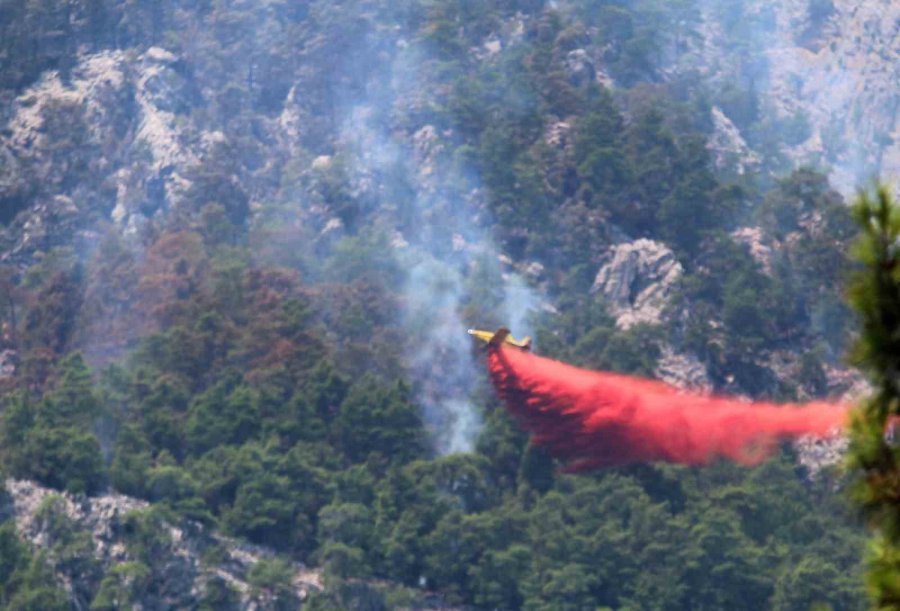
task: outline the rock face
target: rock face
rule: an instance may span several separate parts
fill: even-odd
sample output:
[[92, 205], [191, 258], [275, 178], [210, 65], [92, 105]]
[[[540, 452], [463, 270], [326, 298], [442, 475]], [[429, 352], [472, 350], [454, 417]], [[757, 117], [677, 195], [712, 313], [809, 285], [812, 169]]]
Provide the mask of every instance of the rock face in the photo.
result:
[[[703, 3], [702, 45], [699, 51], [701, 68], [713, 82], [735, 82], [735, 75], [744, 73], [746, 56], [734, 52], [733, 37], [738, 35], [751, 48], [752, 74], [742, 77], [753, 82], [741, 85], [759, 91], [761, 105], [782, 134], [782, 152], [797, 165], [806, 164], [830, 168], [832, 183], [844, 194], [852, 193], [858, 184], [876, 173], [888, 177], [900, 176], [900, 52], [900, 3], [883, 0], [834, 0], [830, 2], [748, 0], [744, 4], [740, 28], [730, 32], [721, 24], [733, 11], [712, 0]], [[713, 115], [718, 139], [730, 132], [726, 123]]]
[[663, 345], [655, 373], [657, 378], [677, 387], [697, 391], [708, 392], [712, 390], [713, 386], [706, 367], [696, 356], [676, 353], [669, 345]]
[[818, 156], [834, 167], [832, 179], [842, 192], [850, 192], [872, 170], [888, 176], [900, 176], [900, 89], [896, 86], [900, 80], [900, 3], [874, 0], [834, 0], [832, 14], [822, 16], [821, 33], [813, 45], [806, 44], [801, 32], [814, 28], [807, 8], [810, 3], [796, 1], [781, 3], [775, 34], [777, 43], [769, 52], [771, 71], [770, 97], [781, 113], [806, 113], [810, 124], [810, 136], [791, 150], [791, 154], [801, 162], [816, 161]]
[[805, 467], [809, 478], [814, 479], [818, 478], [822, 472], [842, 462], [846, 453], [849, 443], [848, 437], [838, 434], [826, 438], [806, 437], [795, 442], [794, 447], [797, 453], [798, 462]]
[[185, 170], [196, 164], [215, 137], [196, 129], [184, 118], [201, 99], [177, 55], [153, 46], [141, 55], [111, 50], [83, 56], [65, 80], [55, 71], [47, 71], [39, 80], [22, 92], [4, 112], [6, 120], [0, 139], [0, 223], [9, 223], [24, 209], [8, 233], [19, 238], [17, 242], [4, 246], [4, 258], [23, 261], [34, 252], [45, 250], [78, 235], [79, 225], [88, 217], [106, 216], [126, 227], [168, 205], [186, 188]]
[[[139, 557], [128, 544], [128, 516], [146, 510], [151, 506], [143, 501], [119, 494], [109, 494], [91, 498], [59, 493], [29, 481], [7, 480], [5, 486], [8, 497], [6, 506], [0, 508], [0, 515], [13, 517], [19, 534], [36, 548], [46, 552], [50, 563], [76, 608], [87, 608], [98, 586], [99, 576], [108, 575], [112, 566], [122, 567], [137, 560], [147, 562], [146, 555]], [[142, 609], [196, 608], [214, 583], [225, 585], [236, 593], [237, 609], [257, 610], [283, 608], [284, 600], [278, 601], [268, 592], [255, 590], [247, 580], [250, 569], [262, 560], [274, 557], [271, 551], [208, 533], [196, 523], [178, 525], [164, 524], [149, 569], [159, 587], [141, 599]], [[60, 523], [65, 523], [67, 531], [88, 536], [83, 538], [93, 555], [93, 570], [80, 563], [73, 566], [70, 558], [59, 553]], [[322, 590], [321, 574], [295, 562], [292, 595], [295, 608], [312, 590]], [[70, 547], [72, 535], [66, 535]]]
[[638, 323], [660, 323], [662, 312], [683, 270], [681, 264], [676, 260], [672, 251], [661, 243], [647, 239], [640, 239], [612, 247], [609, 258], [596, 275], [592, 290], [603, 298], [611, 313], [616, 319], [617, 326], [626, 329]]
[[[835, 432], [832, 436], [822, 439], [811, 437], [802, 438], [793, 444], [800, 463], [807, 468], [809, 479], [816, 479], [823, 471], [833, 468], [844, 460], [849, 444], [848, 438], [844, 435]], [[871, 394], [872, 388], [868, 381], [862, 377], [859, 371], [847, 368], [827, 368], [825, 372], [827, 381], [828, 396], [838, 396], [841, 401], [852, 404]]]
[[773, 254], [771, 246], [765, 243], [763, 231], [760, 227], [742, 227], [731, 232], [730, 236], [736, 243], [741, 244], [747, 247], [750, 255], [759, 264], [765, 273], [771, 273], [772, 259]]
[[709, 140], [707, 147], [713, 154], [715, 166], [720, 169], [731, 169], [739, 175], [757, 169], [760, 163], [760, 158], [748, 145], [741, 134], [740, 131], [721, 109], [715, 106], [710, 110], [714, 128]]
[[585, 49], [576, 49], [571, 51], [567, 54], [565, 63], [567, 68], [570, 80], [575, 85], [581, 85], [585, 83], [590, 83], [596, 81], [596, 71], [593, 62]]

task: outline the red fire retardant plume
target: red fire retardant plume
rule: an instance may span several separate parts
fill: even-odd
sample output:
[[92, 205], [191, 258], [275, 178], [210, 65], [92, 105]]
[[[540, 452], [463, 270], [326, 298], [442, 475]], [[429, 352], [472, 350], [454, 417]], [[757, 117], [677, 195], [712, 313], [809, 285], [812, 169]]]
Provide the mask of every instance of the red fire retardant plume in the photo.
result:
[[488, 347], [488, 363], [492, 382], [508, 408], [531, 434], [533, 443], [546, 447], [553, 455], [567, 463], [566, 471], [573, 472], [629, 463], [659, 461], [696, 465], [708, 463], [718, 458], [727, 458], [743, 464], [756, 464], [769, 457], [779, 440], [809, 435], [828, 436], [846, 426], [848, 407], [840, 404], [814, 402], [801, 405], [752, 402], [688, 393], [662, 383], [613, 373], [588, 371], [513, 348], [501, 345]]

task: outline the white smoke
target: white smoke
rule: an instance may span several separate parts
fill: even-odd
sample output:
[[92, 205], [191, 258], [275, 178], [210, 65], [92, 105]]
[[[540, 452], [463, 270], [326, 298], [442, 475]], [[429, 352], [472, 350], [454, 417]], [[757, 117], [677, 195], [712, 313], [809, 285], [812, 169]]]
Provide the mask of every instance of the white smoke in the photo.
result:
[[[483, 198], [477, 175], [452, 163], [444, 153], [449, 150], [453, 133], [426, 123], [393, 130], [390, 126], [395, 108], [432, 95], [417, 77], [425, 67], [425, 59], [416, 52], [401, 48], [386, 74], [370, 76], [390, 84], [390, 95], [374, 94], [354, 99], [341, 126], [340, 144], [349, 154], [352, 181], [365, 188], [369, 197], [375, 193], [375, 209], [369, 210], [379, 229], [392, 233], [393, 258], [406, 273], [402, 289], [402, 311], [398, 321], [408, 341], [407, 354], [417, 400], [421, 405], [438, 453], [470, 452], [482, 423], [478, 407], [471, 400], [472, 391], [484, 374], [465, 329], [469, 326], [464, 318], [466, 308], [473, 304], [478, 311], [488, 310], [491, 320], [503, 321], [517, 336], [530, 333], [528, 318], [538, 301], [533, 289], [513, 270], [501, 270], [500, 254], [488, 232]], [[472, 303], [476, 298], [468, 288], [479, 283], [472, 275], [485, 272], [483, 262], [488, 261], [487, 277], [498, 285], [489, 293], [496, 295], [498, 303]], [[405, 202], [388, 201], [396, 179], [415, 192]]]

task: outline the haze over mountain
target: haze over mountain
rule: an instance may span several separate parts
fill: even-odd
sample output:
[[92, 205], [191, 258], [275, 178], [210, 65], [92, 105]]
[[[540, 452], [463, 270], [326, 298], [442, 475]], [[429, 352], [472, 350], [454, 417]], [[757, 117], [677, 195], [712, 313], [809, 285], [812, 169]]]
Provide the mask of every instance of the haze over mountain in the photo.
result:
[[708, 1], [346, 0], [339, 2], [43, 0], [0, 3], [0, 467], [7, 480], [0, 570], [0, 603], [10, 608], [308, 608], [669, 609], [865, 607], [860, 570], [864, 534], [840, 491], [840, 441], [787, 447], [761, 467], [634, 465], [587, 476], [561, 475], [498, 405], [465, 328], [509, 325], [517, 335], [533, 334], [537, 352], [578, 365], [653, 377], [697, 389], [778, 401], [853, 395], [862, 385], [844, 359], [854, 322], [842, 296], [854, 227], [843, 199], [873, 174], [900, 174], [898, 130], [900, 8], [879, 0]]

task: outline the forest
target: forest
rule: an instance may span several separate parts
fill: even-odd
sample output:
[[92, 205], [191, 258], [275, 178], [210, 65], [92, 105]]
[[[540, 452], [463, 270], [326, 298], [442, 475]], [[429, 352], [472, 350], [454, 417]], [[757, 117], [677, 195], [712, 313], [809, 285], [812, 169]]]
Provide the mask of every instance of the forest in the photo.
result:
[[[0, 177], [0, 474], [89, 498], [113, 490], [151, 503], [125, 520], [129, 562], [103, 568], [92, 557], [89, 540], [48, 505], [39, 511], [57, 541], [49, 552], [28, 545], [9, 515], [0, 527], [0, 609], [70, 609], [74, 596], [94, 609], [151, 608], [165, 578], [156, 551], [169, 523], [221, 533], [277, 552], [250, 577], [274, 609], [298, 609], [289, 562], [320, 568], [326, 586], [301, 603], [308, 609], [864, 609], [867, 605], [863, 576], [866, 533], [839, 465], [811, 474], [788, 443], [760, 466], [638, 464], [570, 476], [530, 441], [494, 396], [483, 370], [484, 355], [465, 335], [466, 328], [519, 324], [534, 335], [536, 352], [583, 367], [655, 377], [666, 353], [691, 355], [715, 392], [783, 402], [835, 396], [849, 389], [830, 374], [845, 370], [857, 323], [845, 299], [856, 227], [844, 196], [833, 189], [823, 167], [791, 168], [777, 143], [807, 129], [801, 118], [775, 120], [754, 83], [767, 69], [747, 59], [736, 83], [706, 80], [688, 61], [697, 52], [702, 3], [691, 0], [283, 1], [0, 0], [0, 96], [3, 124]], [[594, 285], [611, 247], [641, 238], [662, 245], [682, 270], [658, 319], [624, 327]], [[712, 107], [723, 109], [764, 159], [747, 172], [712, 149]], [[196, 608], [242, 608], [238, 591], [211, 579]], [[755, 14], [743, 0], [728, 0], [718, 18], [736, 40]], [[754, 227], [768, 257], [760, 259], [738, 230]], [[39, 123], [25, 146], [18, 140], [26, 114]], [[807, 9], [821, 19], [832, 3], [812, 0]], [[52, 86], [75, 93], [39, 100]], [[449, 395], [469, 410], [448, 413]], [[92, 82], [99, 61], [115, 66]]]

